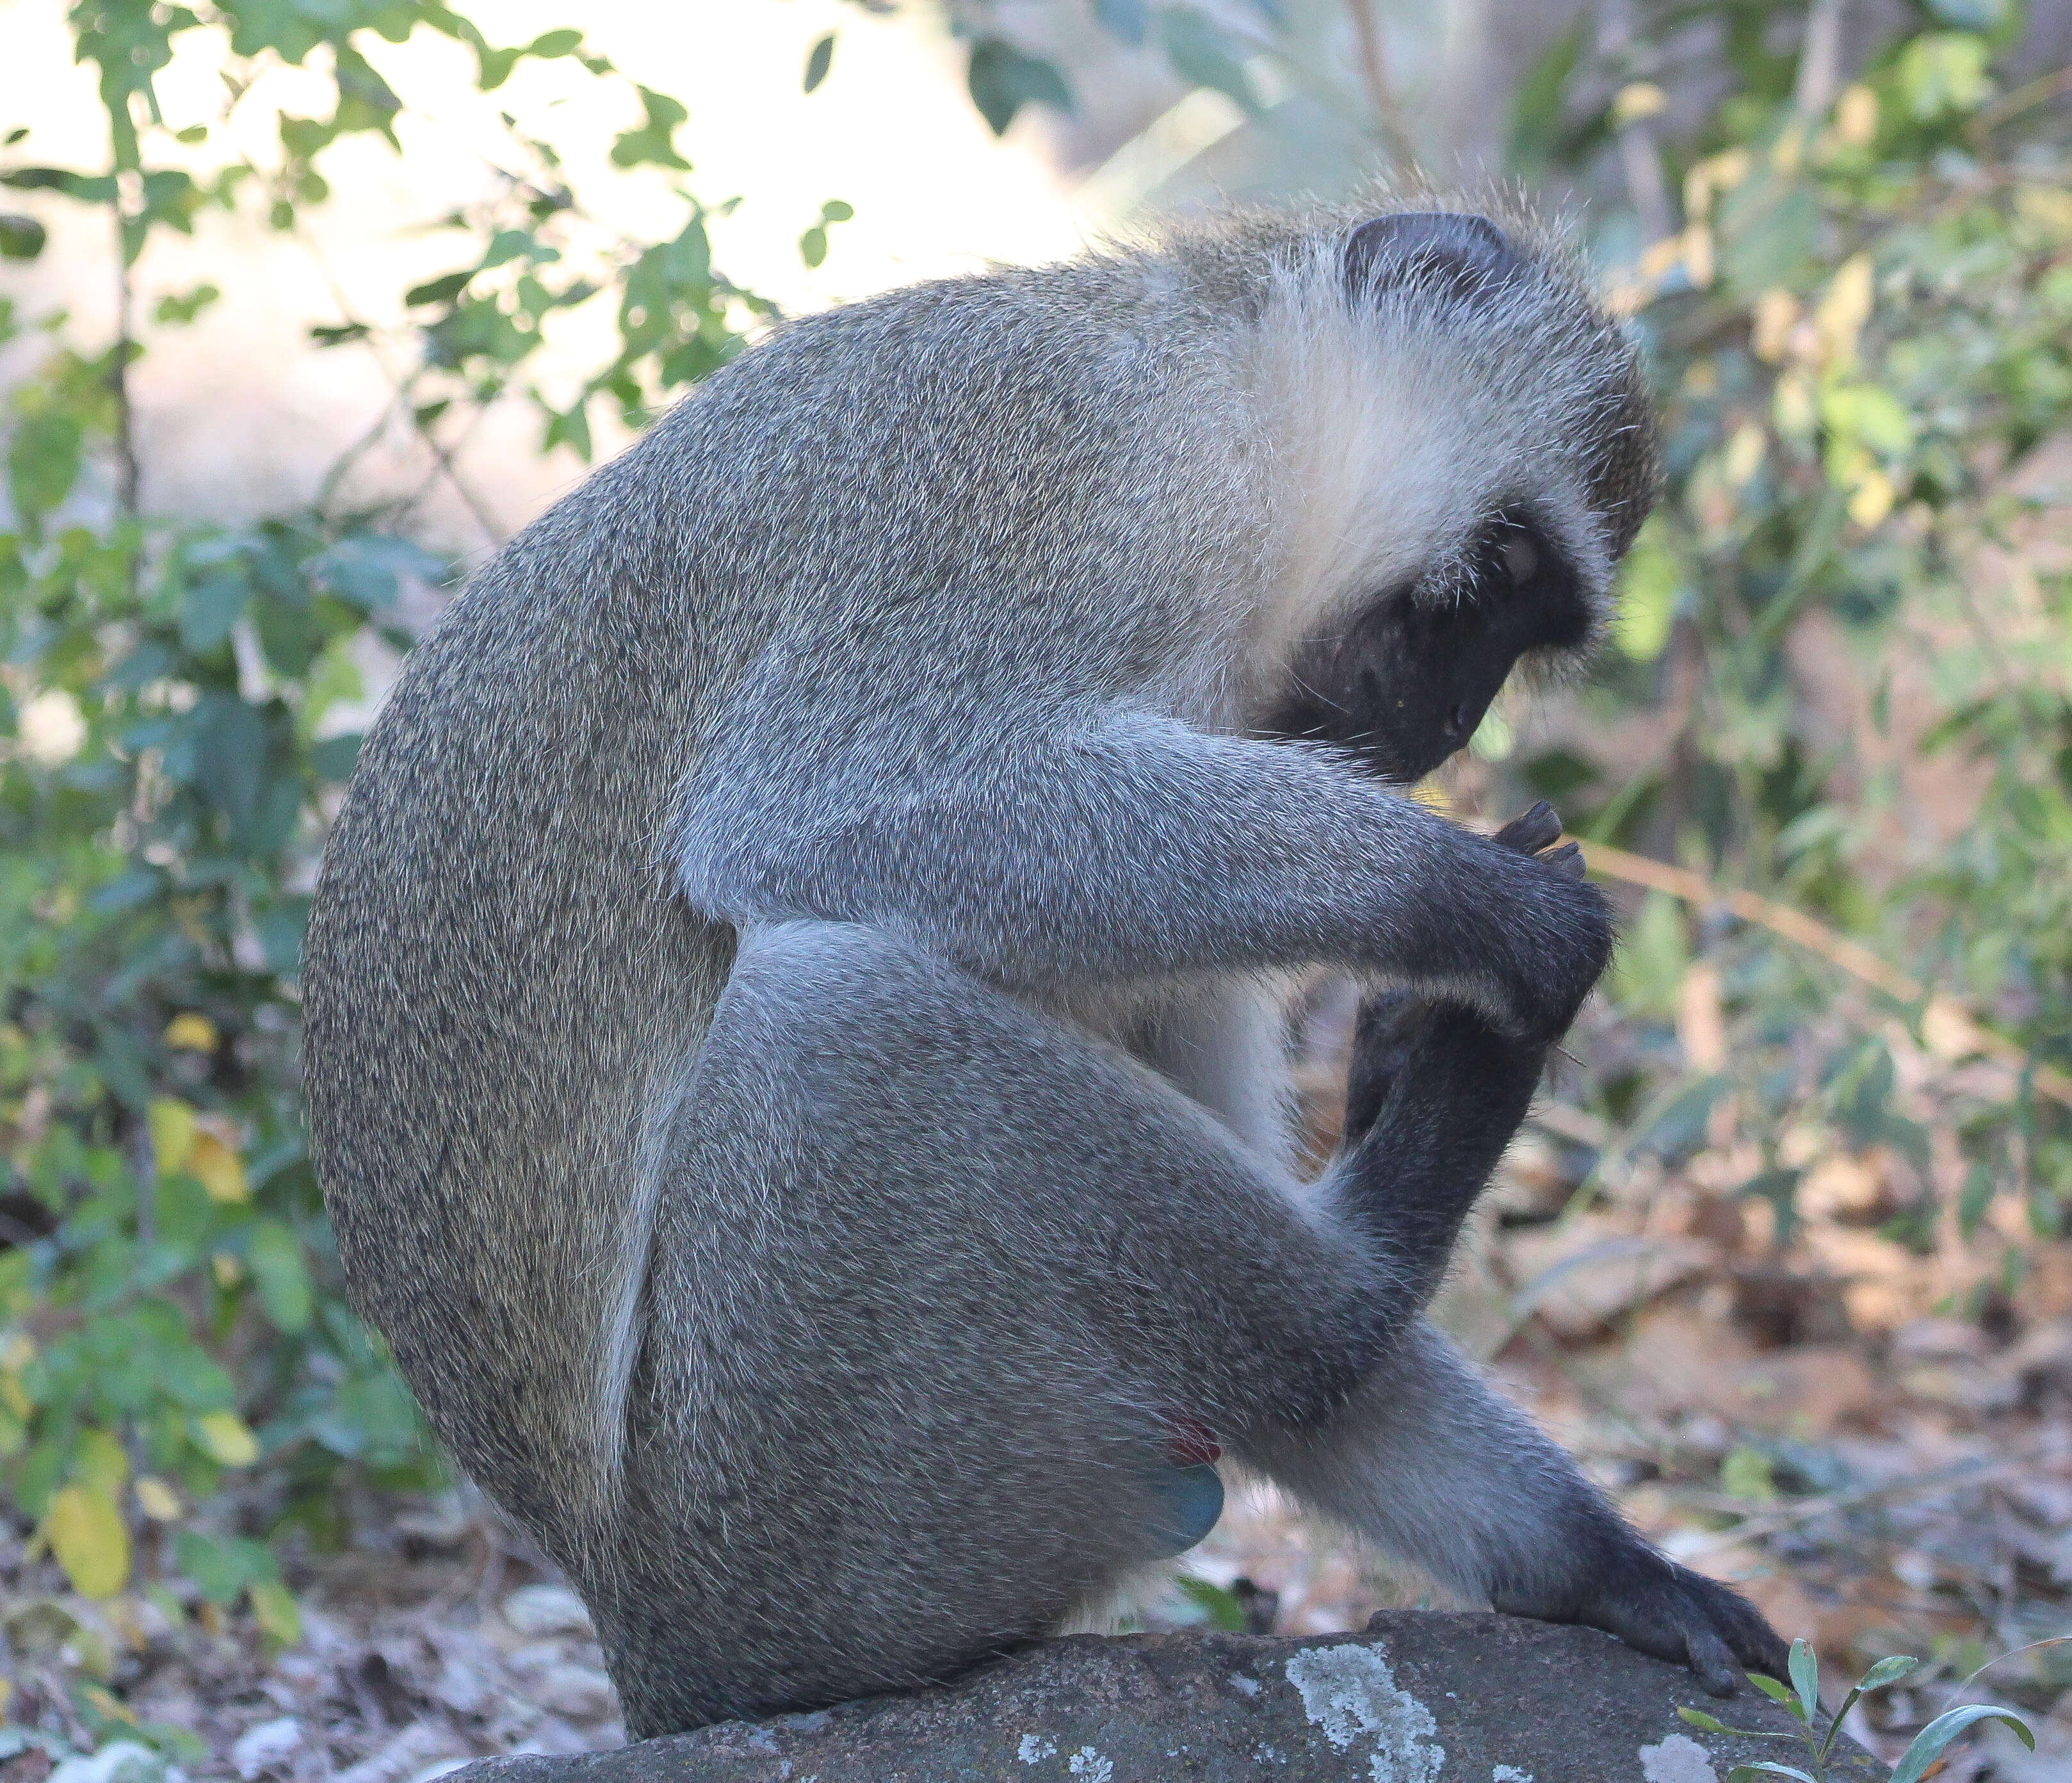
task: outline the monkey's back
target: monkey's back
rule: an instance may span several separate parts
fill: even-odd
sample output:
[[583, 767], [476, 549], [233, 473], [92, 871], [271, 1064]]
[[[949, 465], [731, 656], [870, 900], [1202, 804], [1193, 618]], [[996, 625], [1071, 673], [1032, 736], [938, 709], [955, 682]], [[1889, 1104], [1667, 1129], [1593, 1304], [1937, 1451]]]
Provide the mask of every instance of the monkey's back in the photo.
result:
[[[314, 1152], [350, 1288], [463, 1466], [569, 1566], [605, 1528], [586, 1497], [609, 1472], [596, 1413], [627, 1307], [627, 1242], [652, 1112], [695, 1056], [733, 957], [734, 931], [692, 909], [675, 879], [670, 844], [702, 735], [758, 664], [801, 662], [877, 695], [895, 727], [915, 704], [902, 665], [935, 659], [973, 702], [1022, 696], [1049, 664], [1133, 660], [1131, 646], [1090, 646], [1111, 617], [1148, 636], [1174, 628], [1204, 579], [1193, 562], [1148, 557], [1138, 528], [1115, 523], [1116, 489], [1135, 461], [1184, 559], [1211, 551], [1217, 527], [1193, 525], [1170, 493], [1182, 459], [1206, 456], [1203, 419], [1176, 391], [1170, 343], [1133, 334], [1134, 277], [1100, 268], [923, 288], [797, 326], [722, 373], [505, 548], [411, 655], [369, 734], [327, 849], [306, 952], [306, 1069]], [[958, 404], [991, 404], [989, 453], [957, 450]], [[732, 723], [794, 724], [800, 775], [820, 744], [810, 718], [758, 710]], [[1068, 575], [1083, 582], [1075, 607], [1024, 597]]]
[[598, 475], [516, 541], [457, 601], [407, 661], [368, 735], [327, 849], [305, 958], [306, 1064], [313, 1147], [349, 1286], [361, 1311], [388, 1338], [437, 1429], [470, 1472], [552, 1542], [579, 1482], [617, 1235], [653, 1072], [696, 1043], [726, 972], [732, 937], [667, 894], [660, 845], [706, 677], [684, 603], [639, 599], [635, 586], [655, 570], [638, 467], [622, 461]]

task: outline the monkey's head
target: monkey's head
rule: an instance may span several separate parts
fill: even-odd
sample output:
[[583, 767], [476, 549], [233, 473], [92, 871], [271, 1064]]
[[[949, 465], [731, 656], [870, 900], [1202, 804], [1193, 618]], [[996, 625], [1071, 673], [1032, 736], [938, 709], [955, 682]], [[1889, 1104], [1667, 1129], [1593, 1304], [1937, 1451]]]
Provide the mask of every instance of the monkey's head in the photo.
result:
[[1282, 557], [1273, 657], [1281, 667], [1263, 727], [1268, 735], [1338, 743], [1392, 781], [1417, 780], [1466, 745], [1514, 669], [1557, 674], [1584, 661], [1605, 629], [1613, 566], [1630, 545], [1653, 498], [1654, 427], [1635, 349], [1556, 248], [1522, 240], [1482, 216], [1433, 209], [1385, 215], [1331, 232], [1323, 249], [1281, 280], [1258, 383], [1274, 435]]

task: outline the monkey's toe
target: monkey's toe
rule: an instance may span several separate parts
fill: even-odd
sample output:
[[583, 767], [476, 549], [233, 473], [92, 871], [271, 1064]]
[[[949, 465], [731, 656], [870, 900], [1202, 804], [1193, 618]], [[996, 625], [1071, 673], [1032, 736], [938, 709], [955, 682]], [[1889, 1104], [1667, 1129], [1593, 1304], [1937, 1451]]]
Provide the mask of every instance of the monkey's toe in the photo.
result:
[[1745, 1670], [1783, 1678], [1788, 1672], [1788, 1648], [1758, 1611], [1732, 1587], [1638, 1546], [1629, 1563], [1612, 1566], [1589, 1604], [1563, 1617], [1605, 1630], [1637, 1649], [1672, 1663], [1687, 1665], [1711, 1695], [1733, 1696]]

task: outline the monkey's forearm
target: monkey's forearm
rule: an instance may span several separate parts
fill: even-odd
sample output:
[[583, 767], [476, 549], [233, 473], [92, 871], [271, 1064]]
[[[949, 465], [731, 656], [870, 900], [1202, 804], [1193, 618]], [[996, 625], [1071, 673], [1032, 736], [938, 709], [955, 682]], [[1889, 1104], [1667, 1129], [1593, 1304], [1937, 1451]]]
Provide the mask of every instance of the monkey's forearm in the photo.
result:
[[906, 934], [964, 968], [1005, 985], [1047, 986], [1199, 969], [1246, 969], [1320, 962], [1379, 973], [1474, 1001], [1522, 1032], [1545, 1036], [1562, 1027], [1602, 967], [1610, 933], [1598, 894], [1389, 792], [1324, 751], [1207, 735], [1171, 721], [1133, 712], [1063, 736], [1013, 738], [939, 767], [861, 744], [812, 768], [746, 751], [707, 762], [691, 790], [680, 833], [683, 883], [693, 903], [737, 924], [804, 917], [872, 923]]

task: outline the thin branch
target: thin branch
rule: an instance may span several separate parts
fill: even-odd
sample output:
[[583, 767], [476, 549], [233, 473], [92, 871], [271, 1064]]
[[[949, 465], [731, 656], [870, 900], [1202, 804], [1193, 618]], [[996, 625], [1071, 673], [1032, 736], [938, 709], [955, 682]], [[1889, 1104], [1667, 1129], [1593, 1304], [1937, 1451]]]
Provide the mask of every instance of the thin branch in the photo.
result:
[[[2044, 1458], [2042, 1449], [1998, 1460], [1973, 1458], [1927, 1473], [1879, 1484], [1799, 1501], [1777, 1511], [1754, 1515], [1696, 1545], [1680, 1549], [1678, 1558], [1686, 1560], [1736, 1546], [1745, 1541], [1764, 1539], [1836, 1512], [1868, 1508], [1881, 1503], [1985, 1484], [2017, 1474]], [[1679, 1494], [1684, 1501], [1731, 1511], [1740, 1501], [1700, 1500]]]
[[[1670, 195], [1654, 130], [1646, 117], [1631, 117], [1618, 127], [1615, 139], [1627, 194], [1641, 222], [1643, 238], [1651, 245], [1675, 233]], [[1631, 6], [1621, 0], [1604, 6], [1598, 21], [1597, 46], [1600, 56], [1631, 78], [1633, 72], [1634, 34]]]
[[1589, 868], [1600, 875], [1667, 894], [1698, 907], [1721, 907], [1741, 920], [1769, 929], [1903, 1004], [1923, 1006], [1922, 1031], [1932, 1052], [1948, 1060], [1980, 1054], [2019, 1073], [2029, 1073], [2037, 1091], [2072, 1108], [2072, 1074], [2035, 1061], [2019, 1044], [1987, 1027], [1955, 999], [1941, 993], [1930, 994], [1924, 984], [1807, 913], [1744, 889], [1717, 887], [1700, 874], [1592, 841], [1583, 845]]
[[[123, 519], [134, 524], [141, 519], [141, 465], [135, 441], [134, 407], [128, 371], [136, 348], [134, 292], [129, 245], [130, 221], [123, 194], [120, 167], [111, 171], [114, 191], [111, 208], [116, 237], [117, 303], [116, 334], [108, 381], [114, 409], [113, 439], [117, 474], [116, 498], [118, 510]], [[129, 572], [130, 591], [134, 596], [140, 566], [133, 551]]]
[[1992, 130], [2022, 113], [2072, 93], [2072, 65], [2021, 85], [1975, 114], [1966, 129], [1975, 144], [1982, 146]]
[[1381, 28], [1373, 10], [1372, 0], [1346, 0], [1356, 39], [1361, 77], [1376, 127], [1392, 162], [1405, 171], [1416, 166], [1416, 159], [1389, 80]]
[[[437, 466], [494, 549], [503, 546], [506, 535], [489, 513], [487, 506], [459, 470], [450, 450], [434, 435], [428, 425], [420, 421], [409, 400], [413, 379], [406, 380], [396, 371], [376, 344], [376, 338], [371, 327], [362, 341], [389, 385], [411, 428], [436, 461]], [[357, 319], [343, 289], [316, 240], [306, 229], [296, 228], [295, 239], [310, 257], [325, 283], [341, 318], [349, 323]]]
[[1794, 109], [1803, 120], [1824, 114], [1840, 87], [1843, 23], [1847, 0], [1816, 0], [1807, 22], [1794, 83]]

